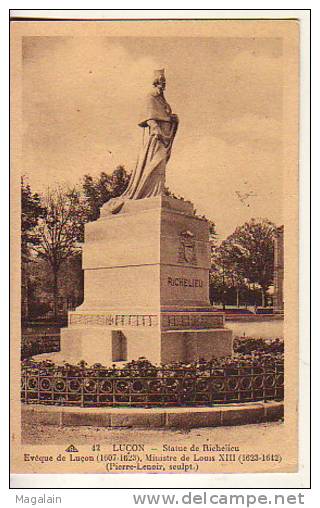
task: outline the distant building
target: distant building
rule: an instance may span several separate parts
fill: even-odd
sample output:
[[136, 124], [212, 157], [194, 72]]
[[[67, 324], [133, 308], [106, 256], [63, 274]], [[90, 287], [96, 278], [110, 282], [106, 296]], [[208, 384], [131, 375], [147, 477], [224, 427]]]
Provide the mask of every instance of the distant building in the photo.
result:
[[275, 235], [274, 242], [274, 286], [273, 305], [274, 313], [284, 313], [284, 296], [283, 292], [284, 274], [284, 225], [278, 227]]

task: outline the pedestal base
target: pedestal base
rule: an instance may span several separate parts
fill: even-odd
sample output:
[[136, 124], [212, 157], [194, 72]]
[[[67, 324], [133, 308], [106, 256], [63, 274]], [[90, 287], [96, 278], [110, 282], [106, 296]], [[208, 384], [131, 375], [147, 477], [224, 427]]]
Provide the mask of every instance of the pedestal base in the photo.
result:
[[232, 355], [232, 332], [224, 327], [224, 314], [213, 312], [209, 299], [209, 271], [211, 264], [209, 234], [209, 224], [205, 219], [194, 216], [192, 204], [166, 196], [128, 201], [119, 214], [113, 215], [101, 213], [100, 219], [86, 225], [83, 252], [84, 284], [84, 302], [75, 312], [69, 312], [69, 328], [61, 330], [61, 351], [59, 358], [74, 364], [84, 359], [89, 365], [96, 363], [107, 365], [118, 362], [125, 362], [144, 357], [154, 364], [167, 363], [177, 361], [190, 362], [202, 359], [207, 360], [218, 357]]
[[65, 361], [72, 363], [77, 363], [82, 359], [90, 365], [97, 363], [108, 366], [114, 363], [127, 362], [144, 357], [154, 364], [177, 362], [181, 361], [189, 363], [198, 360], [209, 360], [220, 357], [232, 355], [232, 331], [225, 328], [186, 330], [173, 330], [167, 331], [139, 329], [118, 330], [91, 328], [81, 329], [65, 328], [61, 332], [61, 352], [58, 357], [64, 356]]

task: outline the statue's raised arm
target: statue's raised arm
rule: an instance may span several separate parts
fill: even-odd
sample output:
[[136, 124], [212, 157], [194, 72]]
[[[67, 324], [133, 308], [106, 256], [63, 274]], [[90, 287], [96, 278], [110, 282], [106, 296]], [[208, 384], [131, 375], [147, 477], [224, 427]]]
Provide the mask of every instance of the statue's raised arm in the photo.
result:
[[144, 129], [143, 142], [136, 165], [127, 188], [125, 192], [118, 198], [113, 199], [104, 205], [103, 210], [112, 213], [118, 213], [121, 209], [126, 200], [133, 200], [147, 198], [163, 194], [165, 183], [165, 173], [166, 165], [170, 157], [172, 146], [178, 125], [178, 117], [172, 111], [164, 96], [164, 92], [166, 85], [166, 81], [164, 73], [164, 69], [154, 71], [153, 89], [146, 97], [144, 110], [140, 121], [138, 125]]

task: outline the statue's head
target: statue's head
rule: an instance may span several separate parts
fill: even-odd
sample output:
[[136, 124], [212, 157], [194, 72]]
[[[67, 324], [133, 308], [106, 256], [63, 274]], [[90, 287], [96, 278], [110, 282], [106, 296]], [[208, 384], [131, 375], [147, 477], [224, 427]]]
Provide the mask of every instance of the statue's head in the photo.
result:
[[164, 69], [160, 69], [154, 71], [153, 85], [157, 88], [162, 91], [164, 91], [166, 86], [165, 71]]

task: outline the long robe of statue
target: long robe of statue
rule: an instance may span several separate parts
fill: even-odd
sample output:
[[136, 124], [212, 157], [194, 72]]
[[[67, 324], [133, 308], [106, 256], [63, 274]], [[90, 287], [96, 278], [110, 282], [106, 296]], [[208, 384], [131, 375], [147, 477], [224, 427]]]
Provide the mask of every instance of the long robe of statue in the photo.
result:
[[163, 194], [165, 183], [165, 172], [166, 166], [171, 154], [172, 146], [178, 125], [178, 120], [177, 115], [173, 114], [170, 106], [164, 97], [165, 80], [163, 72], [161, 69], [159, 77], [154, 83], [154, 88], [150, 94], [146, 97], [145, 105], [141, 120], [138, 125], [144, 129], [142, 145], [135, 168], [132, 174], [126, 191], [119, 197], [111, 200], [103, 207], [112, 213], [117, 213], [126, 201], [147, 198]]

